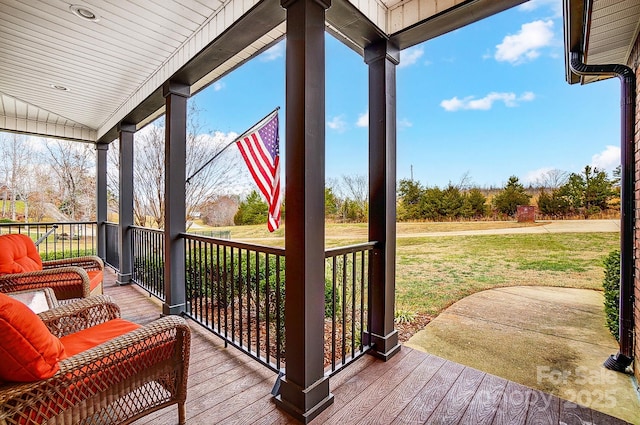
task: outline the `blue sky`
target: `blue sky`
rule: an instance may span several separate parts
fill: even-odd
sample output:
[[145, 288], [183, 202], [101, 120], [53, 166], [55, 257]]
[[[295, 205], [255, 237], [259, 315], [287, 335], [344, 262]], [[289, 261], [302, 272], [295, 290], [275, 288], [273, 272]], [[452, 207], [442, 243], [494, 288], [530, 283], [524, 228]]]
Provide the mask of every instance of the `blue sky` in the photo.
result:
[[[397, 179], [413, 177], [424, 185], [444, 187], [450, 182], [457, 184], [465, 174], [477, 187], [502, 186], [512, 174], [525, 183], [534, 183], [545, 171], [556, 169], [568, 172], [580, 172], [586, 164], [610, 171], [620, 162], [620, 84], [616, 78], [583, 86], [570, 86], [564, 79], [563, 37], [560, 0], [532, 0], [525, 4], [401, 52], [401, 62], [397, 70]], [[327, 34], [326, 51], [326, 174], [327, 179], [338, 179], [342, 176], [367, 175], [368, 136], [367, 121], [367, 67], [360, 56]], [[280, 116], [281, 152], [285, 152], [284, 122], [285, 118], [284, 41], [220, 80], [196, 96], [205, 130], [224, 134], [241, 133], [277, 106], [281, 106]]]

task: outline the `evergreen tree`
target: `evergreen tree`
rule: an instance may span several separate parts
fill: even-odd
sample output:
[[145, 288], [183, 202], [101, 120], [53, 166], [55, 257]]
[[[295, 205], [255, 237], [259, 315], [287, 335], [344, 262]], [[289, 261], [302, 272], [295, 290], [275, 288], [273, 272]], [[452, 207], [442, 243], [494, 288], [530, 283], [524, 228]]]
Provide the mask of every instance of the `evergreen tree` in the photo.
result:
[[338, 212], [339, 205], [339, 201], [336, 196], [333, 192], [333, 189], [329, 187], [325, 187], [325, 217], [335, 217]]
[[449, 184], [447, 188], [442, 191], [441, 214], [442, 218], [451, 219], [456, 219], [461, 217], [464, 215], [465, 199], [464, 195], [461, 192], [458, 187]]
[[399, 181], [397, 193], [399, 200], [398, 219], [403, 220], [415, 220], [421, 218], [422, 214], [421, 215], [420, 207], [424, 193], [424, 190], [420, 183], [410, 179], [403, 179]]
[[582, 213], [586, 217], [594, 213], [607, 209], [609, 200], [616, 195], [615, 187], [616, 179], [610, 180], [605, 171], [586, 165], [582, 174], [572, 173], [569, 177], [568, 182], [557, 190], [560, 196], [564, 197], [575, 213]]
[[556, 217], [566, 215], [570, 209], [570, 205], [568, 200], [560, 194], [559, 190], [554, 190], [550, 193], [548, 193], [542, 188], [538, 200], [538, 207], [540, 212], [545, 215]]
[[473, 188], [466, 194], [465, 199], [465, 217], [469, 218], [473, 217], [476, 218], [480, 218], [486, 215], [487, 211], [486, 198], [478, 188]]
[[237, 225], [263, 224], [267, 223], [268, 217], [268, 205], [261, 197], [255, 189], [248, 196], [246, 200], [241, 202], [234, 218], [234, 223]]
[[515, 216], [518, 205], [528, 205], [531, 196], [527, 194], [523, 185], [521, 184], [516, 176], [511, 176], [502, 191], [497, 194], [493, 199], [493, 206], [498, 212], [510, 216]]

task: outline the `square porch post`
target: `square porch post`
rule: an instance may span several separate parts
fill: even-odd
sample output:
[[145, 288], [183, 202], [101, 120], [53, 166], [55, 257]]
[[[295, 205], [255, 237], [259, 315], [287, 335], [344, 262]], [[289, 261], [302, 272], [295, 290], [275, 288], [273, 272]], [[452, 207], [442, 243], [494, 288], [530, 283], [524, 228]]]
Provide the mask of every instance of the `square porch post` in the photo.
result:
[[370, 306], [371, 327], [369, 336], [374, 347], [372, 354], [382, 359], [387, 360], [399, 351], [398, 334], [394, 327], [395, 289], [396, 221], [396, 66], [399, 62], [399, 49], [385, 39], [365, 48], [365, 61], [369, 69], [369, 240], [377, 242], [371, 258]]
[[132, 236], [131, 227], [134, 224], [133, 203], [133, 171], [134, 161], [133, 157], [135, 125], [129, 124], [120, 124], [118, 127], [120, 148], [119, 149], [120, 154], [119, 163], [119, 265], [119, 271], [117, 275], [117, 283], [121, 285], [129, 284], [131, 280], [132, 268]]
[[163, 95], [166, 99], [165, 130], [165, 184], [164, 205], [165, 209], [164, 224], [164, 250], [165, 254], [164, 275], [165, 301], [163, 305], [163, 315], [180, 314], [185, 308], [185, 253], [184, 242], [179, 234], [186, 232], [186, 182], [186, 135], [187, 101], [189, 94], [189, 86], [168, 81], [163, 87]]
[[324, 374], [324, 196], [325, 170], [325, 11], [330, 5], [330, 0], [283, 0], [281, 4], [287, 11], [286, 54], [286, 198], [287, 208], [285, 241], [286, 263], [285, 311], [286, 347], [286, 371], [280, 387], [280, 393], [275, 399], [276, 404], [304, 423], [308, 423], [334, 401], [329, 389], [329, 379]]
[[97, 222], [96, 229], [96, 251], [97, 255], [104, 261], [106, 260], [106, 236], [105, 223], [107, 220], [107, 205], [108, 201], [107, 196], [107, 156], [109, 144], [96, 144], [96, 221]]

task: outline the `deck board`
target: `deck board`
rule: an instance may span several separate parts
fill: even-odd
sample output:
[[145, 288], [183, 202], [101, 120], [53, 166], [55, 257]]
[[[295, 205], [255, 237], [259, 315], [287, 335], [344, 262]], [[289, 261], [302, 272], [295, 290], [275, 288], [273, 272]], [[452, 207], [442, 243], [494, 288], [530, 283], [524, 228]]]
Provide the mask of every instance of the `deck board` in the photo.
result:
[[497, 408], [502, 398], [507, 382], [503, 379], [486, 373], [482, 381], [468, 407], [460, 421], [462, 423], [473, 423], [477, 425], [491, 424], [495, 416]]
[[[330, 389], [334, 396], [334, 403], [311, 422], [317, 424], [468, 424], [503, 424], [552, 425], [580, 423], [592, 423], [618, 425], [626, 422], [480, 371], [403, 346], [399, 353], [386, 362], [366, 355], [330, 379]], [[298, 423], [288, 414], [276, 408], [270, 393], [277, 375], [231, 346], [225, 347], [223, 341], [195, 322], [189, 321], [192, 332], [192, 342], [188, 381], [187, 422], [194, 425], [225, 424], [289, 425]], [[145, 325], [161, 316], [161, 304], [133, 285], [118, 286], [112, 273], [106, 273], [105, 293], [113, 297], [120, 306], [123, 318]], [[147, 415], [133, 424], [138, 425], [154, 425], [177, 424], [177, 406], [172, 406]]]

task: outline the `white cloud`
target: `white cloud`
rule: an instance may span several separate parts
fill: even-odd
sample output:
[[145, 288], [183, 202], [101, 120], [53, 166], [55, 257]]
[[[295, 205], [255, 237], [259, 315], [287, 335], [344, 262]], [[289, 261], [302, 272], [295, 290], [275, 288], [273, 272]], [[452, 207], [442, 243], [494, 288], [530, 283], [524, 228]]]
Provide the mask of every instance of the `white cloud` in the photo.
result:
[[598, 168], [598, 169], [610, 171], [616, 168], [621, 162], [621, 152], [620, 148], [612, 145], [607, 145], [603, 151], [592, 156], [591, 165]]
[[535, 94], [532, 92], [525, 92], [520, 96], [520, 100], [523, 101], [531, 101], [535, 99]]
[[226, 84], [223, 82], [218, 81], [214, 83], [213, 86], [214, 91], [220, 91], [225, 88]]
[[529, 185], [530, 184], [534, 185], [539, 183], [544, 180], [548, 173], [554, 170], [552, 167], [543, 167], [538, 169], [530, 171], [523, 177], [521, 183], [525, 185]]
[[202, 133], [197, 135], [195, 138], [198, 142], [202, 142], [203, 144], [212, 145], [220, 147], [223, 147], [232, 142], [240, 135], [237, 133], [232, 131], [228, 133], [225, 133], [221, 131], [216, 131], [212, 134]]
[[548, 46], [552, 43], [553, 37], [553, 20], [548, 20], [544, 21], [539, 20], [528, 23], [522, 25], [520, 31], [514, 35], [509, 35], [504, 38], [501, 44], [496, 46], [496, 52], [494, 56], [497, 61], [505, 61], [514, 64], [518, 64], [535, 59], [540, 56], [540, 49]]
[[525, 12], [529, 12], [546, 7], [550, 8], [552, 12], [554, 17], [562, 17], [562, 0], [530, 0], [519, 6], [519, 10]]
[[397, 68], [407, 67], [413, 65], [423, 56], [424, 52], [424, 47], [411, 47], [400, 52], [400, 61]]
[[285, 43], [280, 42], [263, 52], [260, 56], [260, 60], [267, 62], [272, 61], [284, 56]]
[[368, 127], [369, 121], [369, 113], [368, 109], [365, 113], [359, 114], [356, 124], [359, 127]]
[[397, 124], [398, 128], [402, 129], [403, 128], [408, 128], [413, 126], [412, 122], [411, 122], [406, 118], [404, 118], [399, 120], [398, 119]]
[[525, 92], [518, 98], [515, 93], [511, 92], [505, 93], [492, 92], [483, 97], [485, 98], [475, 99], [472, 95], [459, 100], [457, 96], [450, 99], [444, 99], [440, 104], [445, 110], [451, 112], [461, 110], [487, 110], [491, 109], [494, 103], [501, 100], [507, 107], [514, 107], [518, 106], [520, 102], [532, 101], [535, 97], [534, 93], [530, 92]]
[[333, 117], [330, 121], [327, 121], [327, 126], [331, 129], [341, 133], [345, 131], [347, 127], [347, 124], [345, 120], [343, 115]]

